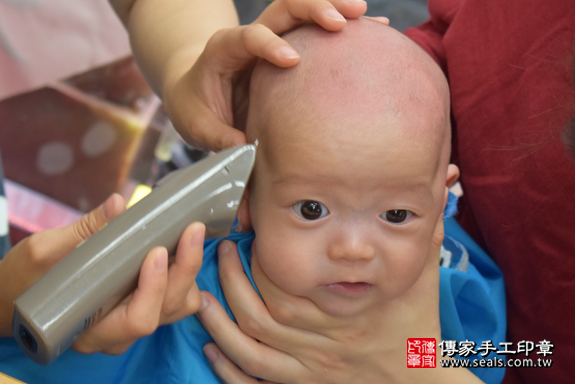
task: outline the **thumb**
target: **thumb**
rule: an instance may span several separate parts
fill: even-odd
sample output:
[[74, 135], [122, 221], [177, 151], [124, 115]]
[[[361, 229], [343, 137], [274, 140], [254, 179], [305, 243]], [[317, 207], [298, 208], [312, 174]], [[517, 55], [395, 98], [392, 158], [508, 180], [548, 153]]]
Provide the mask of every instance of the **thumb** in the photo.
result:
[[64, 256], [72, 251], [83, 241], [87, 239], [103, 227], [107, 223], [122, 213], [125, 209], [125, 203], [123, 198], [119, 194], [114, 193], [102, 204], [90, 212], [86, 214], [79, 220], [65, 227], [42, 232], [40, 233], [50, 237], [52, 240], [45, 243], [48, 247], [54, 247], [51, 249], [46, 249], [48, 255], [60, 255]]
[[[78, 221], [66, 227], [38, 232], [24, 239], [13, 247], [2, 261], [0, 272], [0, 282], [7, 282], [5, 289], [0, 296], [0, 308], [3, 300], [10, 303], [39, 278], [47, 272], [59, 261], [75, 249], [78, 244], [93, 234], [106, 223], [121, 213], [124, 209], [124, 200], [120, 195], [114, 194], [107, 199], [105, 203], [86, 215]], [[0, 335], [2, 327], [0, 323]]]

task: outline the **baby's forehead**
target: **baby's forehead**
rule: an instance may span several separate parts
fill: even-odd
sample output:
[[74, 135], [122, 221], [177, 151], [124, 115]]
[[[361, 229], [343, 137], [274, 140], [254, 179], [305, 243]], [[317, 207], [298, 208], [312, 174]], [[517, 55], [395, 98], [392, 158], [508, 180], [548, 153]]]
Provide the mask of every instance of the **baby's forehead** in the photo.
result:
[[329, 121], [318, 119], [292, 118], [298, 124], [291, 125], [285, 120], [278, 119], [274, 122], [282, 126], [277, 128], [271, 123], [266, 131], [267, 137], [258, 149], [260, 154], [258, 160], [264, 167], [256, 167], [256, 176], [274, 182], [285, 182], [305, 188], [308, 184], [321, 185], [326, 187], [346, 185], [352, 190], [359, 185], [369, 185], [374, 189], [382, 190], [389, 186], [397, 190], [401, 186], [412, 187], [431, 188], [441, 169], [441, 146], [437, 138], [433, 139], [402, 134], [405, 130], [398, 128], [391, 115], [389, 120], [367, 123], [359, 119], [351, 124], [333, 119]]
[[309, 26], [289, 34], [285, 37], [302, 55], [301, 63], [290, 69], [281, 69], [260, 61], [254, 72], [251, 86], [250, 109], [248, 117], [248, 138], [267, 137], [281, 141], [304, 136], [314, 140], [337, 140], [364, 139], [368, 142], [379, 142], [387, 136], [401, 138], [407, 142], [417, 139], [435, 142], [442, 141], [449, 133], [449, 101], [448, 88], [444, 77], [435, 63], [418, 47], [404, 36], [390, 28], [368, 20], [350, 21], [343, 33], [331, 33]]

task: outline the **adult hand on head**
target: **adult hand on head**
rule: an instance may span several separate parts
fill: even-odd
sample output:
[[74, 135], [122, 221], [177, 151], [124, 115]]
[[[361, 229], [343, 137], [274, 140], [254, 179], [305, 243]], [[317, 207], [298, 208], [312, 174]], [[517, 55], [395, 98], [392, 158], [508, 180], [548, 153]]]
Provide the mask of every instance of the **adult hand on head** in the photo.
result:
[[296, 65], [299, 60], [299, 56], [288, 43], [276, 36], [295, 27], [305, 21], [312, 21], [331, 31], [338, 31], [345, 27], [346, 22], [343, 16], [350, 18], [357, 18], [364, 14], [367, 8], [365, 1], [321, 0], [311, 1], [305, 0], [275, 0], [251, 25], [218, 31], [209, 41], [204, 51], [192, 68], [180, 77], [166, 82], [163, 88], [163, 98], [167, 112], [176, 128], [187, 142], [201, 148], [207, 148], [215, 151], [235, 145], [240, 145], [246, 143], [245, 134], [234, 127], [241, 129], [244, 121], [247, 103], [247, 85], [249, 81], [249, 70], [245, 71], [256, 58], [263, 58], [280, 67], [290, 67]]
[[[438, 260], [443, 237], [443, 222], [441, 217], [438, 222], [428, 256], [428, 268], [437, 268], [437, 273], [424, 280], [414, 294], [402, 304], [409, 306], [409, 321], [399, 319], [403, 326], [400, 333], [392, 332], [383, 342], [362, 331], [362, 327], [326, 327], [326, 315], [307, 299], [292, 296], [275, 287], [266, 287], [267, 296], [265, 304], [252, 287], [243, 270], [234, 243], [223, 242], [218, 250], [220, 279], [228, 303], [238, 322], [234, 323], [212, 295], [203, 292], [205, 304], [196, 315], [217, 343], [209, 343], [203, 349], [215, 373], [226, 384], [255, 384], [259, 382], [254, 377], [262, 378], [264, 383], [329, 383], [402, 382], [410, 375], [409, 382], [439, 383], [449, 379], [472, 383], [482, 383], [468, 370], [438, 369], [432, 370], [405, 369], [406, 349], [406, 337], [434, 337], [440, 341], [439, 310], [439, 279]], [[386, 320], [382, 317], [382, 328], [385, 333]], [[256, 262], [251, 268], [259, 268]]]
[[[202, 223], [193, 223], [185, 230], [179, 242], [174, 262], [168, 267], [168, 256], [165, 248], [157, 247], [149, 252], [140, 271], [137, 289], [94, 326], [86, 331], [77, 339], [72, 348], [83, 353], [102, 352], [112, 354], [122, 353], [139, 338], [152, 333], [159, 325], [177, 321], [197, 311], [201, 303], [201, 297], [194, 278], [201, 266], [205, 228]], [[12, 336], [13, 301], [37, 280], [51, 269], [59, 261], [76, 248], [78, 244], [87, 239], [105, 224], [120, 214], [125, 210], [125, 204], [121, 196], [114, 194], [103, 204], [76, 222], [66, 227], [39, 232], [18, 243], [5, 257], [0, 263], [0, 336]]]

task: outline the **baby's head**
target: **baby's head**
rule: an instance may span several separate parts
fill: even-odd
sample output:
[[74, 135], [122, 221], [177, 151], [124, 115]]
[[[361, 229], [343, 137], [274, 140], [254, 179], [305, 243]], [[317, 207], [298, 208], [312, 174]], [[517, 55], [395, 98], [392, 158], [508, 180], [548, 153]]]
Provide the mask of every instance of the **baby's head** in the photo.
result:
[[409, 292], [427, 266], [438, 268], [439, 260], [429, 260], [428, 254], [433, 234], [447, 199], [447, 187], [458, 177], [457, 167], [449, 165], [450, 147], [449, 98], [447, 83], [441, 71], [428, 55], [407, 38], [391, 28], [366, 19], [349, 20], [343, 32], [331, 33], [307, 24], [283, 37], [301, 54], [301, 62], [292, 69], [279, 69], [263, 61], [257, 65], [252, 78], [247, 130], [248, 141], [259, 140], [257, 160], [246, 203], [241, 209], [248, 210], [256, 236], [253, 250], [254, 278], [258, 283], [258, 274], [263, 274], [279, 287], [292, 294], [308, 298], [326, 313], [337, 316], [353, 315], [398, 298]]

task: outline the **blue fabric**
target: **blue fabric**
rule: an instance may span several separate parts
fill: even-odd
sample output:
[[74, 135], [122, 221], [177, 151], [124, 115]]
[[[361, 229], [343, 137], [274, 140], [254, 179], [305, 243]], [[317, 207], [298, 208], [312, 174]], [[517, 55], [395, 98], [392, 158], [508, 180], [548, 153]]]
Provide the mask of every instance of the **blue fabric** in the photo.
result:
[[455, 194], [450, 191], [449, 190], [448, 199], [445, 209], [444, 210], [444, 220], [446, 220], [454, 216], [457, 212], [457, 206], [458, 198]]
[[[47, 384], [160, 383], [195, 383], [200, 384], [221, 383], [212, 372], [201, 348], [211, 339], [194, 315], [176, 323], [161, 327], [152, 335], [138, 341], [125, 354], [118, 356], [109, 356], [101, 354], [84, 355], [68, 350], [49, 366], [39, 366], [28, 359], [11, 338], [0, 338], [0, 371], [30, 384]], [[446, 235], [464, 245], [471, 257], [471, 262], [467, 273], [441, 267], [440, 288], [440, 311], [443, 339], [462, 341], [467, 339], [476, 341], [480, 345], [483, 340], [492, 340], [495, 346], [505, 338], [505, 307], [502, 275], [491, 260], [465, 233], [452, 218], [445, 221]], [[225, 307], [229, 315], [233, 317], [226, 303], [218, 278], [216, 248], [221, 239], [206, 241], [203, 265], [197, 279], [199, 288], [210, 291]], [[246, 234], [232, 233], [228, 238], [237, 243], [242, 262], [248, 276], [253, 283], [250, 270], [251, 246], [254, 236], [253, 232]], [[475, 374], [487, 383], [497, 384], [502, 381], [503, 369], [474, 369]]]
[[[485, 341], [491, 340], [494, 346], [498, 347], [500, 342], [505, 342], [506, 330], [505, 295], [503, 278], [501, 272], [490, 257], [472, 240], [452, 217], [444, 221], [446, 238], [443, 246], [451, 240], [455, 240], [465, 248], [469, 255], [469, 264], [467, 272], [440, 267], [440, 318], [443, 340], [454, 340], [459, 342], [467, 340], [474, 341], [478, 348]], [[497, 384], [503, 380], [504, 368], [471, 368], [472, 372], [485, 382]], [[491, 352], [486, 358], [503, 357]], [[469, 360], [482, 359], [479, 355], [472, 355]]]

